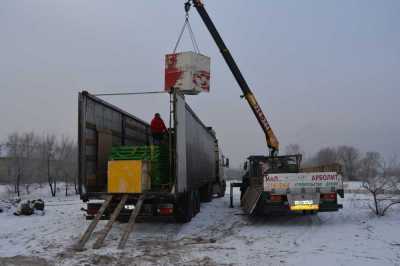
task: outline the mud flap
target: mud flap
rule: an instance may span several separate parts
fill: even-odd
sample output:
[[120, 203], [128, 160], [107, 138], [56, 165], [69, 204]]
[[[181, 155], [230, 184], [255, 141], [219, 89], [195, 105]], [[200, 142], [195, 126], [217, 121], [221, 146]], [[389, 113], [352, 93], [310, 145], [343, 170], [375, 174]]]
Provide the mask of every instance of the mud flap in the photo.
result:
[[258, 202], [261, 195], [261, 192], [251, 187], [248, 187], [241, 201], [241, 205], [246, 213], [250, 215], [252, 215], [256, 207]]

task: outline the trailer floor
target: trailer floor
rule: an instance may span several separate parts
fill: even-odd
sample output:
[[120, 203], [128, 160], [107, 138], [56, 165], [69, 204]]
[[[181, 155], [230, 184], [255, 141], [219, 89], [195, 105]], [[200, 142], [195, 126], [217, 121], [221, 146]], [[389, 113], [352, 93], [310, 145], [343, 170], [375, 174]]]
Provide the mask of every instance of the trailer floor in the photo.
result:
[[[72, 247], [89, 223], [84, 218], [80, 208], [84, 206], [77, 196], [52, 198], [47, 196], [47, 187], [35, 190], [30, 196], [23, 197], [36, 199], [40, 195], [47, 203], [45, 216], [35, 215], [27, 217], [19, 217], [12, 215], [12, 210], [7, 210], [0, 214], [0, 265], [225, 265], [388, 265], [400, 265], [400, 208], [395, 208], [384, 217], [374, 217], [367, 205], [369, 199], [364, 194], [347, 194], [343, 203], [345, 208], [339, 212], [302, 216], [250, 218], [242, 214], [241, 210], [237, 207], [239, 194], [235, 194], [236, 208], [229, 209], [229, 195], [221, 199], [215, 199], [210, 203], [202, 204], [200, 213], [188, 224], [180, 224], [156, 222], [148, 223], [139, 223], [129, 239], [123, 251], [117, 249], [118, 240], [122, 233], [123, 225], [116, 223], [105, 241], [105, 246], [98, 250], [92, 249], [93, 242], [106, 222], [102, 220], [86, 246], [87, 250], [80, 252], [73, 251]], [[7, 195], [3, 193], [0, 185], [0, 199], [4, 200]]]

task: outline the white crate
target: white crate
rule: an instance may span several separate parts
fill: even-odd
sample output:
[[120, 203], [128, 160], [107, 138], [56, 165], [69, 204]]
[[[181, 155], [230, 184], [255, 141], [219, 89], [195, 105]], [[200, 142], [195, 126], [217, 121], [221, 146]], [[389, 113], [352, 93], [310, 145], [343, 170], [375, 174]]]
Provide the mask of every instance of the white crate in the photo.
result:
[[200, 54], [189, 51], [190, 52], [184, 52], [165, 55], [165, 90], [169, 91], [173, 88], [177, 89], [186, 94], [197, 94], [201, 92], [209, 92], [210, 88], [210, 58]]

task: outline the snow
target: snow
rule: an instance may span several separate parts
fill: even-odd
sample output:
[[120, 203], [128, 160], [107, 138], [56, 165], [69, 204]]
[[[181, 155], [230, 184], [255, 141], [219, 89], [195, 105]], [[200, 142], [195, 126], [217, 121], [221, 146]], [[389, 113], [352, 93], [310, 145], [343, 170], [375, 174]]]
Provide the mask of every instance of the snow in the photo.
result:
[[[14, 216], [15, 205], [9, 209], [5, 209], [4, 213], [0, 213], [0, 220], [1, 224], [0, 235], [0, 257], [9, 257], [21, 255], [33, 255], [47, 258], [52, 257], [52, 252], [56, 253], [65, 247], [65, 243], [70, 242], [79, 226], [84, 226], [84, 215], [79, 211], [82, 204], [78, 196], [75, 195], [67, 197], [63, 196], [65, 192], [61, 189], [55, 198], [51, 197], [49, 189], [45, 184], [41, 186], [35, 184], [31, 186], [31, 194], [26, 194], [25, 190], [20, 199], [29, 199], [31, 200], [41, 198], [45, 200], [45, 215], [36, 214], [29, 216]], [[3, 206], [10, 206], [10, 202], [4, 201], [8, 195], [7, 189], [2, 188], [0, 197], [3, 201]], [[69, 192], [73, 194], [73, 186]], [[65, 188], [61, 183], [60, 188]]]
[[[33, 187], [32, 195], [22, 195], [27, 199], [43, 198], [46, 203], [46, 212], [44, 216], [37, 215], [29, 216], [14, 216], [11, 209], [0, 214], [0, 265], [5, 262], [14, 265], [44, 265], [48, 264], [63, 265], [152, 265], [156, 264], [169, 265], [183, 264], [188, 265], [345, 265], [400, 265], [400, 207], [395, 207], [383, 217], [374, 216], [368, 206], [370, 199], [367, 194], [346, 194], [343, 202], [344, 208], [338, 212], [307, 215], [251, 218], [243, 214], [238, 206], [239, 192], [235, 188], [235, 208], [229, 208], [229, 195], [201, 205], [201, 211], [189, 224], [177, 224], [169, 222], [150, 222], [138, 223], [123, 252], [117, 249], [118, 241], [126, 224], [116, 223], [107, 237], [104, 246], [97, 250], [92, 249], [93, 242], [107, 221], [101, 221], [83, 252], [74, 252], [72, 247], [89, 224], [80, 208], [85, 206], [76, 195], [67, 197], [62, 196], [62, 190], [56, 198], [51, 198], [48, 185], [41, 188]], [[0, 200], [9, 197], [7, 190], [0, 186]]]
[[362, 182], [360, 181], [346, 181], [348, 182], [344, 182], [343, 188], [346, 194], [347, 193], [368, 193], [368, 192], [364, 187], [363, 189]]

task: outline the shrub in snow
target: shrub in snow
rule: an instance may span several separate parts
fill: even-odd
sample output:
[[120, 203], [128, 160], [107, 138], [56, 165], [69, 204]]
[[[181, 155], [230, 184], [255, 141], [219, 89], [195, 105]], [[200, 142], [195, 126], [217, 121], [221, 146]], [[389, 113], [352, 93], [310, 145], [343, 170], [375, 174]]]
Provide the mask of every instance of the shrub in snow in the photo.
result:
[[371, 208], [377, 216], [384, 216], [387, 210], [391, 207], [396, 204], [400, 204], [400, 182], [399, 178], [395, 177], [385, 177], [379, 176], [377, 177], [370, 177], [363, 181], [363, 187], [372, 195], [373, 199], [373, 206], [370, 205]]
[[30, 201], [29, 200], [21, 201], [18, 205], [15, 212], [14, 211], [14, 215], [18, 216], [23, 215], [30, 215], [34, 214], [35, 211], [39, 211], [43, 216], [44, 212], [44, 201], [40, 199], [36, 200]]
[[399, 164], [396, 156], [392, 158], [389, 163], [382, 159], [379, 153], [375, 152], [367, 152], [365, 156], [360, 163], [360, 175], [363, 176], [362, 181], [362, 187], [366, 189], [373, 197], [373, 206], [369, 205], [376, 215], [380, 216], [384, 216], [387, 210], [394, 205], [400, 203], [400, 164]]

